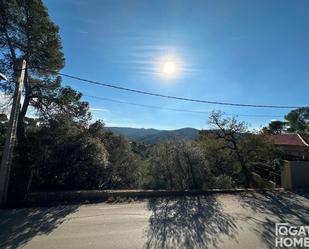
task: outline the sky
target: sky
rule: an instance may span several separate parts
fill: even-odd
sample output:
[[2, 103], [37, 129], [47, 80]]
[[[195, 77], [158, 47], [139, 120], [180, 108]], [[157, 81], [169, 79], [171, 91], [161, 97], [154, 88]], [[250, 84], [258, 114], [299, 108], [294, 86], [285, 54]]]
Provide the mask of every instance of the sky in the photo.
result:
[[[119, 86], [168, 95], [214, 101], [251, 104], [308, 106], [309, 98], [309, 1], [305, 0], [292, 1], [288, 0], [232, 0], [209, 1], [205, 0], [184, 1], [180, 0], [88, 0], [45, 0], [51, 19], [59, 26], [66, 63], [62, 72], [76, 76]], [[229, 115], [238, 115], [239, 120], [246, 121], [251, 128], [260, 128], [274, 119], [282, 119], [289, 109], [272, 109], [232, 107], [180, 101], [149, 96], [92, 85], [63, 77], [63, 85], [69, 85], [85, 94], [83, 99], [90, 102], [93, 119], [101, 119], [109, 126], [138, 127], [164, 129], [175, 129], [183, 127], [207, 128], [208, 113], [214, 110], [220, 110]], [[176, 72], [171, 75], [164, 74], [162, 69], [167, 61], [172, 62]], [[204, 113], [193, 113], [168, 110], [163, 108], [191, 110]], [[120, 102], [155, 106], [160, 108], [148, 108]], [[266, 115], [259, 117], [249, 115]], [[89, 95], [105, 99], [93, 98]]]

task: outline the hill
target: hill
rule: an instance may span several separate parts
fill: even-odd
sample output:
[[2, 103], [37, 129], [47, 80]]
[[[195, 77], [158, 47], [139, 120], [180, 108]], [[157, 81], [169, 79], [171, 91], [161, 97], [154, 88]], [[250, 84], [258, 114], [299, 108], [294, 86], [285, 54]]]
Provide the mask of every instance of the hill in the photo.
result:
[[128, 138], [129, 140], [148, 144], [154, 144], [162, 142], [169, 140], [178, 139], [191, 140], [195, 140], [198, 138], [198, 134], [199, 130], [192, 128], [185, 128], [174, 130], [167, 130], [147, 129], [141, 128], [119, 127], [106, 127], [106, 129], [111, 131], [117, 134], [122, 135]]

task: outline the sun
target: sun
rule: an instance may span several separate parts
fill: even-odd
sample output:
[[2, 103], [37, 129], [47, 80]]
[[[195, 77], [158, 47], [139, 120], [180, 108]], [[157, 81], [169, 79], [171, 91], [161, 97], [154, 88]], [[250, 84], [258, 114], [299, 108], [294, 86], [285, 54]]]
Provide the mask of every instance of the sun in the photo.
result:
[[170, 76], [174, 75], [176, 71], [176, 64], [172, 61], [167, 61], [163, 63], [163, 65], [162, 70], [165, 75]]
[[183, 69], [183, 65], [182, 60], [179, 56], [167, 54], [156, 60], [156, 72], [160, 75], [162, 79], [167, 79], [162, 82], [175, 82], [174, 79], [178, 78]]

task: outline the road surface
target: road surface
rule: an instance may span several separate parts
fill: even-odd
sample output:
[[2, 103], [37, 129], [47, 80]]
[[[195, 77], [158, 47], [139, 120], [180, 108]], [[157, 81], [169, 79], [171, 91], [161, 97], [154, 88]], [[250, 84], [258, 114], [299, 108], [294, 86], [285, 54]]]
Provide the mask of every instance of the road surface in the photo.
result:
[[105, 203], [82, 205], [74, 205], [27, 209], [0, 210], [0, 248], [11, 249], [15, 248], [36, 249], [123, 249], [146, 248], [223, 248], [234, 249], [274, 248], [274, 242], [275, 222], [288, 222], [294, 225], [309, 225], [309, 205], [308, 194], [298, 195], [289, 192], [273, 193], [269, 192], [264, 194], [252, 193], [230, 194], [216, 194], [207, 196], [191, 197], [154, 199], [130, 203], [109, 204]]

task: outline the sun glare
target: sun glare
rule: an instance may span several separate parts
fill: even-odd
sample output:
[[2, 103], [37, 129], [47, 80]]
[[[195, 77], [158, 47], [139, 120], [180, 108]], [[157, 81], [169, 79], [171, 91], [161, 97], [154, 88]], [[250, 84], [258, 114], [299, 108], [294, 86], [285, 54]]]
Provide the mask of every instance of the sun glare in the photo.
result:
[[168, 61], [164, 63], [163, 66], [163, 71], [165, 75], [171, 75], [175, 74], [176, 68], [175, 63], [171, 61]]
[[169, 82], [173, 82], [169, 80], [170, 79], [178, 77], [182, 70], [182, 61], [178, 56], [174, 55], [167, 55], [160, 58], [157, 62], [157, 68], [156, 68], [159, 75], [163, 78], [168, 79], [168, 83]]

